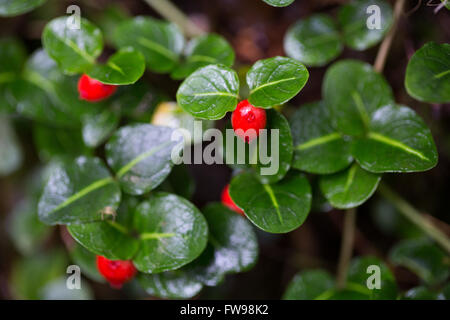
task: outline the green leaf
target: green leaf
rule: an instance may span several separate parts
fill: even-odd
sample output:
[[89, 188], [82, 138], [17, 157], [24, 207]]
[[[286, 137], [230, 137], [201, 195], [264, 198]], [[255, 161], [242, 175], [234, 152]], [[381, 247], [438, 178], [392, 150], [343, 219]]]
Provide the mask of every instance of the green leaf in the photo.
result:
[[198, 118], [215, 120], [223, 118], [228, 111], [233, 111], [236, 107], [238, 100], [239, 80], [235, 71], [227, 67], [219, 65], [209, 65], [196, 71], [186, 78], [177, 91], [177, 102], [185, 111]]
[[332, 18], [325, 14], [317, 14], [305, 19], [301, 19], [288, 29], [284, 39], [284, 50], [289, 57], [296, 59], [309, 66], [323, 66], [338, 56], [342, 52], [343, 48], [339, 32]]
[[343, 60], [333, 64], [327, 71], [322, 88], [325, 104], [332, 110], [331, 114], [334, 119], [337, 128], [341, 133], [354, 136], [363, 135], [368, 129], [372, 113], [383, 106], [394, 103], [392, 90], [382, 76], [374, 71], [371, 65], [357, 60]]
[[[393, 22], [393, 16], [391, 7], [388, 2], [381, 0], [357, 0], [340, 7], [338, 14], [338, 19], [343, 31], [343, 38], [346, 45], [353, 49], [362, 51], [373, 46], [379, 42], [390, 28]], [[379, 18], [379, 25], [375, 22]], [[372, 7], [372, 10], [368, 12]]]
[[79, 130], [57, 128], [38, 124], [34, 124], [33, 129], [33, 138], [35, 146], [41, 160], [44, 161], [49, 161], [56, 157], [63, 157], [70, 156], [75, 157], [81, 155], [89, 155], [90, 151], [86, 146], [83, 141], [81, 134]]
[[199, 256], [206, 247], [208, 234], [208, 227], [205, 219], [198, 209], [188, 201], [183, 198], [174, 195], [163, 193], [157, 193], [149, 198], [149, 200], [140, 204], [136, 210], [134, 221], [134, 226], [139, 234], [140, 242], [140, 248], [133, 260], [137, 269], [146, 273], [157, 273], [177, 269], [189, 263]]
[[4, 17], [8, 17], [15, 16], [26, 13], [44, 4], [47, 0], [0, 0], [0, 16]]
[[147, 64], [147, 68], [155, 72], [164, 73], [169, 72], [177, 65], [179, 58], [184, 46], [184, 38], [181, 32], [176, 25], [163, 21], [148, 17], [139, 16], [125, 21], [118, 25], [115, 31], [114, 36], [116, 46], [121, 47], [126, 47], [131, 46], [138, 50], [144, 55]]
[[22, 164], [23, 160], [23, 155], [22, 148], [19, 143], [19, 140], [8, 118], [0, 115], [0, 176], [5, 176], [10, 174], [17, 170]]
[[118, 112], [106, 109], [100, 113], [95, 115], [88, 115], [83, 118], [82, 123], [82, 137], [84, 142], [87, 146], [95, 148], [102, 144], [112, 133], [115, 130], [119, 123], [120, 118]]
[[349, 139], [341, 134], [334, 128], [329, 110], [323, 102], [316, 102], [301, 106], [290, 118], [290, 124], [293, 138], [294, 150], [294, 156], [292, 166], [297, 169], [316, 174], [328, 174], [337, 172], [345, 168], [352, 162], [353, 158], [351, 155], [351, 145]]
[[285, 103], [299, 93], [306, 83], [309, 77], [308, 71], [303, 64], [293, 59], [284, 57], [275, 57], [257, 61], [248, 72], [246, 78], [250, 91], [249, 102], [256, 107], [269, 108]]
[[74, 264], [79, 266], [83, 275], [92, 280], [103, 283], [106, 281], [99, 272], [97, 268], [96, 259], [96, 255], [86, 249], [80, 245], [76, 244], [70, 251], [70, 256]]
[[208, 34], [194, 38], [190, 41], [187, 46], [185, 55], [186, 57], [185, 61], [183, 62], [172, 71], [171, 76], [175, 79], [181, 79], [185, 78], [198, 69], [210, 64], [221, 64], [230, 67], [233, 65], [235, 56], [233, 49], [227, 41], [222, 36], [215, 34]]
[[[196, 182], [187, 167], [187, 165], [181, 164], [179, 165], [175, 165], [172, 170], [167, 179], [163, 181], [158, 190], [176, 194], [187, 199], [191, 198], [195, 192]], [[180, 183], [181, 180], [184, 183]]]
[[139, 283], [149, 295], [167, 299], [186, 299], [191, 298], [199, 293], [203, 287], [203, 284], [192, 278], [190, 273], [186, 272], [182, 269], [149, 275], [149, 274], [138, 273], [138, 279]]
[[213, 203], [206, 206], [203, 210], [204, 215], [208, 223], [209, 231], [209, 243], [207, 248], [199, 258], [185, 268], [194, 274], [192, 277], [200, 281], [207, 286], [215, 286], [222, 280], [225, 274], [242, 272], [251, 269], [256, 263], [258, 256], [258, 244], [256, 236], [251, 225], [248, 221], [219, 203]]
[[419, 276], [426, 283], [430, 285], [435, 285], [444, 282], [450, 276], [450, 270], [448, 257], [443, 250], [425, 238], [420, 238], [418, 239], [412, 239], [404, 240], [395, 245], [395, 246], [388, 255], [392, 263], [399, 266], [403, 266]]
[[362, 169], [357, 163], [340, 172], [330, 175], [324, 175], [320, 177], [320, 188], [327, 199], [335, 208], [346, 209], [356, 207], [365, 202], [375, 191], [381, 179], [381, 175], [375, 174]]
[[356, 140], [353, 149], [353, 155], [358, 162], [363, 168], [372, 172], [411, 172], [424, 171], [432, 168], [437, 164], [438, 156], [431, 132], [423, 121], [412, 109], [402, 106], [386, 106], [373, 113], [370, 125], [370, 131], [366, 137]]
[[311, 189], [307, 179], [302, 175], [295, 173], [286, 177], [281, 181], [275, 184], [263, 184], [251, 173], [244, 172], [233, 178], [230, 188], [230, 193], [231, 197], [238, 207], [244, 210], [245, 214], [256, 226], [265, 231], [273, 233], [286, 233], [295, 229], [302, 225], [308, 215], [311, 205]]
[[81, 19], [80, 29], [72, 28], [69, 20], [71, 16], [63, 16], [52, 20], [45, 26], [42, 37], [42, 43], [49, 56], [53, 58], [64, 72], [69, 74], [80, 73], [84, 72], [92, 67], [95, 63], [97, 58], [101, 53], [103, 49], [103, 40], [101, 30], [84, 18]]
[[296, 0], [263, 0], [263, 1], [272, 6], [277, 7], [284, 7], [289, 5], [295, 1]]
[[[267, 110], [267, 122], [266, 126], [267, 132], [267, 139], [263, 139], [261, 134], [249, 144], [234, 134], [232, 136], [234, 148], [230, 148], [231, 144], [229, 141], [225, 141], [225, 161], [233, 167], [240, 168], [251, 168], [255, 174], [262, 183], [274, 183], [282, 179], [290, 169], [293, 153], [293, 146], [291, 132], [288, 121], [281, 113], [275, 110]], [[278, 138], [273, 130], [278, 130]], [[226, 139], [231, 138], [227, 135], [224, 135]], [[261, 158], [260, 151], [263, 155]], [[230, 127], [226, 129], [232, 130]], [[259, 148], [263, 145], [263, 149]], [[240, 151], [245, 149], [245, 152]]]
[[104, 216], [103, 221], [99, 221], [91, 223], [75, 224], [68, 226], [68, 230], [74, 239], [84, 247], [93, 253], [100, 255], [112, 260], [129, 260], [133, 258], [139, 247], [139, 240], [133, 236], [134, 229], [133, 222], [135, 209], [139, 203], [133, 198], [125, 197], [117, 211], [117, 218]]
[[438, 44], [433, 42], [429, 42], [415, 52], [408, 63], [405, 79], [405, 86], [409, 94], [417, 100], [435, 103], [443, 103], [450, 102], [450, 43]]
[[[370, 300], [395, 300], [397, 296], [397, 287], [393, 273], [390, 270], [384, 262], [377, 258], [368, 256], [369, 257], [359, 257], [352, 260], [348, 269], [347, 284], [347, 290], [355, 290], [359, 285], [362, 293], [366, 289]], [[379, 275], [380, 288], [369, 289], [369, 284], [374, 285], [376, 284], [376, 280]], [[378, 272], [375, 268], [379, 268], [379, 274]]]
[[322, 299], [321, 296], [328, 291], [334, 287], [334, 280], [332, 276], [327, 272], [323, 270], [307, 270], [296, 274], [289, 284], [283, 296], [283, 300], [307, 300]]
[[172, 141], [171, 137], [173, 130], [172, 128], [155, 126], [148, 124], [136, 124], [123, 127], [116, 131], [106, 146], [106, 155], [109, 166], [113, 169], [124, 192], [134, 195], [141, 195], [157, 187], [169, 174], [173, 164], [171, 158], [172, 149], [181, 141]]
[[57, 224], [65, 224], [89, 222], [101, 219], [101, 211], [106, 207], [117, 209], [121, 196], [119, 186], [111, 176], [106, 168], [100, 159], [81, 156], [72, 161], [65, 160], [53, 169], [40, 199], [38, 207], [39, 217], [44, 223], [52, 225]]
[[142, 54], [131, 47], [121, 49], [109, 58], [105, 65], [95, 65], [87, 74], [91, 77], [103, 83], [111, 85], [127, 85], [135, 83], [140, 78], [141, 78], [145, 70], [145, 59]]
[[42, 291], [45, 285], [65, 274], [67, 265], [66, 258], [62, 251], [56, 250], [50, 251], [52, 252], [41, 254], [37, 254], [31, 257], [24, 258], [15, 263], [12, 269], [12, 274], [10, 283], [13, 296], [17, 299], [35, 300], [43, 298]]

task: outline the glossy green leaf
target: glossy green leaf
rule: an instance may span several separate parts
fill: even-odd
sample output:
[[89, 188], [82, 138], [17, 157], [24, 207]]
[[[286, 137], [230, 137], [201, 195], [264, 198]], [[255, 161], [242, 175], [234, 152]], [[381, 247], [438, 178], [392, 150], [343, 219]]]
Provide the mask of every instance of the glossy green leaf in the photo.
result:
[[15, 16], [26, 13], [44, 4], [47, 0], [0, 0], [0, 16], [4, 17], [8, 17]]
[[215, 34], [207, 34], [195, 38], [190, 41], [187, 46], [185, 55], [186, 57], [184, 61], [172, 71], [171, 76], [175, 79], [181, 79], [185, 78], [201, 67], [211, 64], [221, 64], [230, 67], [233, 65], [235, 56], [233, 49], [227, 41], [222, 36]]
[[353, 154], [355, 158], [363, 168], [372, 172], [409, 172], [424, 171], [432, 168], [437, 164], [438, 156], [431, 132], [423, 121], [412, 109], [402, 106], [385, 106], [374, 113], [370, 122], [370, 131], [366, 137], [356, 140], [353, 149]]
[[309, 66], [323, 66], [338, 56], [342, 52], [343, 48], [339, 32], [332, 18], [324, 14], [317, 14], [305, 19], [301, 19], [288, 29], [284, 39], [284, 50], [289, 57], [296, 59]]
[[335, 208], [346, 209], [356, 207], [365, 202], [375, 191], [381, 179], [381, 175], [375, 174], [363, 169], [356, 163], [346, 169], [337, 173], [329, 175], [324, 175], [320, 177], [320, 188], [327, 199]]
[[177, 269], [189, 263], [199, 256], [206, 247], [208, 234], [208, 227], [205, 219], [198, 209], [188, 201], [178, 196], [165, 193], [157, 193], [149, 198], [149, 200], [140, 204], [136, 210], [134, 221], [134, 226], [139, 234], [140, 242], [140, 248], [133, 260], [137, 269], [146, 273], [157, 273]]
[[325, 103], [329, 109], [339, 131], [344, 134], [356, 136], [362, 135], [368, 130], [372, 113], [383, 106], [394, 103], [393, 99], [392, 90], [382, 76], [374, 71], [371, 65], [360, 61], [352, 60], [343, 60], [334, 64], [327, 70], [322, 88]]
[[345, 168], [352, 162], [353, 158], [351, 155], [351, 144], [348, 137], [345, 137], [334, 128], [329, 110], [323, 102], [317, 102], [301, 106], [290, 118], [290, 124], [292, 133], [294, 148], [294, 156], [292, 166], [297, 169], [312, 173], [321, 174], [328, 174], [337, 172]]
[[17, 137], [13, 127], [11, 124], [9, 119], [3, 116], [0, 116], [0, 176], [5, 176], [10, 174], [17, 170], [22, 164], [23, 160], [23, 155], [22, 148], [19, 143], [18, 137]]
[[390, 28], [393, 22], [393, 15], [391, 6], [387, 1], [381, 0], [356, 0], [341, 7], [338, 14], [338, 19], [342, 28], [343, 36], [346, 45], [355, 50], [364, 50], [373, 46], [379, 42]]
[[265, 231], [273, 233], [285, 233], [293, 230], [302, 225], [308, 215], [311, 205], [311, 189], [307, 179], [302, 174], [294, 173], [275, 184], [263, 184], [251, 173], [244, 172], [233, 178], [230, 187], [230, 193], [231, 197], [238, 207], [244, 210], [246, 216], [258, 227]]
[[61, 70], [69, 74], [84, 72], [92, 67], [95, 63], [97, 58], [101, 53], [103, 49], [103, 40], [101, 30], [84, 18], [80, 18], [80, 29], [73, 28], [70, 23], [70, 17], [63, 16], [52, 20], [47, 24], [43, 31], [42, 40], [43, 45], [48, 54], [56, 61]]
[[80, 130], [56, 128], [44, 125], [36, 124], [33, 127], [33, 138], [35, 146], [41, 160], [44, 161], [49, 161], [55, 157], [63, 157], [70, 156], [75, 157], [81, 155], [89, 155], [90, 151], [86, 146], [83, 141]]
[[100, 255], [112, 260], [131, 260], [136, 253], [139, 247], [139, 240], [133, 236], [134, 229], [133, 225], [134, 211], [138, 204], [135, 198], [125, 197], [116, 213], [116, 217], [112, 217], [105, 214], [103, 216], [103, 221], [99, 221], [91, 223], [75, 224], [68, 226], [68, 230], [74, 239], [84, 247], [95, 254]]
[[[360, 291], [364, 292], [365, 289], [368, 293], [368, 298], [372, 300], [395, 300], [397, 296], [397, 287], [393, 273], [390, 270], [384, 262], [377, 258], [368, 256], [369, 257], [359, 257], [352, 260], [348, 270], [347, 283], [347, 289], [354, 290], [360, 286]], [[371, 290], [369, 286], [376, 286], [376, 281], [379, 276], [380, 288], [375, 287]], [[377, 272], [379, 267], [379, 273]]]
[[155, 296], [160, 298], [177, 299], [184, 299], [191, 298], [199, 293], [203, 287], [202, 283], [192, 278], [190, 273], [186, 272], [182, 269], [149, 275], [141, 273], [138, 276], [139, 283], [149, 295]]
[[295, 275], [289, 284], [283, 296], [283, 300], [309, 300], [322, 299], [322, 296], [328, 291], [334, 287], [334, 280], [332, 276], [327, 272], [323, 270], [309, 270], [303, 271]]
[[263, 0], [263, 1], [272, 6], [277, 7], [284, 7], [289, 5], [295, 1], [296, 0]]
[[38, 209], [40, 220], [47, 224], [65, 224], [89, 222], [101, 219], [101, 211], [106, 207], [117, 209], [121, 197], [120, 188], [99, 158], [90, 158], [82, 156], [70, 161], [66, 160], [53, 169], [45, 187], [39, 202]]
[[45, 285], [65, 274], [67, 266], [66, 259], [62, 251], [56, 250], [42, 254], [37, 254], [31, 257], [24, 258], [15, 263], [12, 269], [11, 282], [10, 280], [12, 294], [17, 299], [35, 300], [43, 298], [43, 292], [42, 291]]
[[109, 58], [107, 62], [102, 65], [98, 64], [93, 67], [87, 74], [91, 77], [103, 83], [111, 85], [127, 85], [135, 83], [143, 74], [145, 70], [145, 59], [142, 54], [131, 47], [127, 47], [121, 49]]
[[185, 111], [198, 118], [215, 120], [223, 118], [228, 111], [233, 111], [236, 107], [238, 100], [239, 80], [235, 71], [227, 67], [219, 65], [209, 65], [199, 69], [186, 78], [177, 91], [177, 102]]
[[[195, 191], [196, 183], [193, 176], [189, 170], [188, 171], [187, 165], [181, 164], [179, 165], [175, 165], [166, 180], [160, 185], [158, 190], [176, 194], [189, 200], [193, 195]], [[182, 181], [182, 183], [179, 182]]]
[[88, 278], [97, 282], [105, 282], [105, 280], [99, 272], [97, 268], [96, 259], [96, 255], [86, 249], [80, 245], [76, 244], [70, 251], [70, 256], [73, 263], [79, 266], [82, 274]]
[[441, 103], [450, 102], [450, 44], [446, 43], [442, 44], [438, 44], [433, 42], [429, 42], [419, 49], [415, 53], [411, 58], [406, 69], [405, 84], [406, 89], [411, 96], [418, 100], [434, 103]]
[[82, 136], [84, 143], [88, 146], [93, 147], [97, 147], [103, 143], [112, 133], [115, 130], [119, 123], [120, 118], [118, 112], [106, 109], [100, 113], [95, 115], [88, 115], [83, 118], [82, 123]]
[[414, 239], [404, 240], [398, 243], [391, 251], [389, 255], [391, 262], [397, 265], [405, 267], [420, 277], [426, 283], [430, 285], [441, 283], [450, 277], [450, 267], [448, 257], [442, 249], [425, 238], [420, 238], [418, 239]]
[[[288, 121], [281, 113], [275, 110], [267, 110], [267, 121], [266, 125], [267, 133], [260, 133], [257, 139], [253, 140], [250, 144], [245, 142], [239, 137], [234, 134], [231, 136], [227, 135], [224, 143], [225, 151], [225, 162], [231, 166], [237, 168], [251, 168], [262, 183], [274, 183], [282, 179], [290, 169], [293, 153], [293, 146], [291, 132]], [[230, 125], [226, 130], [232, 130]], [[226, 139], [233, 138], [231, 142]]]
[[125, 193], [136, 195], [140, 195], [157, 187], [169, 174], [173, 164], [171, 158], [172, 149], [181, 141], [172, 141], [171, 136], [173, 131], [171, 128], [155, 126], [148, 124], [137, 124], [120, 128], [112, 137], [106, 145], [106, 155], [108, 164], [115, 172], [121, 186]]
[[199, 258], [186, 267], [187, 269], [194, 274], [192, 277], [209, 286], [215, 286], [222, 280], [225, 274], [247, 271], [255, 265], [258, 257], [258, 244], [256, 236], [251, 225], [248, 221], [222, 205], [218, 203], [211, 203], [202, 210], [208, 223], [209, 231], [209, 243], [207, 248]]
[[267, 59], [260, 60], [255, 63], [248, 72], [246, 78], [250, 91], [249, 102], [256, 107], [269, 108], [285, 103], [299, 93], [306, 83], [309, 77], [308, 71], [304, 65], [298, 61], [291, 58], [283, 57], [275, 57]]
[[118, 25], [113, 36], [117, 47], [126, 47], [131, 46], [138, 50], [144, 55], [147, 64], [147, 68], [153, 71], [162, 73], [171, 71], [177, 64], [184, 45], [184, 38], [180, 30], [174, 24], [148, 17], [139, 16], [125, 21]]

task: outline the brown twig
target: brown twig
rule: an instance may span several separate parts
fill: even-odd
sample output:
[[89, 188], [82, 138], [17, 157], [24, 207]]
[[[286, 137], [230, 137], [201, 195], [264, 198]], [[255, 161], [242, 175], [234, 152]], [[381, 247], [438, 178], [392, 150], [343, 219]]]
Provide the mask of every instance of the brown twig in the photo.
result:
[[347, 272], [351, 257], [352, 257], [354, 241], [355, 233], [356, 213], [356, 209], [352, 208], [345, 212], [344, 223], [342, 238], [339, 260], [336, 280], [336, 284], [339, 289], [344, 288], [346, 283], [347, 277]]

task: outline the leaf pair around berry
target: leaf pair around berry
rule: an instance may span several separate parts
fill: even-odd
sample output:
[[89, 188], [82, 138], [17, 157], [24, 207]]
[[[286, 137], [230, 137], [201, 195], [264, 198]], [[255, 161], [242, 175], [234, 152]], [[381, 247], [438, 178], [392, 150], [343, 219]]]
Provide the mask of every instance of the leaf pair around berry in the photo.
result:
[[100, 29], [84, 18], [80, 18], [80, 25], [75, 27], [69, 17], [60, 17], [50, 21], [46, 26], [43, 32], [42, 39], [43, 45], [48, 54], [56, 61], [61, 70], [68, 74], [86, 73], [95, 79], [105, 84], [120, 85], [125, 85], [135, 83], [142, 75], [145, 68], [145, 60], [140, 52], [129, 47], [121, 49], [109, 58], [105, 64], [98, 64], [97, 59], [103, 51], [103, 37]]
[[[197, 70], [184, 80], [177, 92], [177, 102], [183, 109], [198, 118], [215, 120], [223, 118], [227, 112], [235, 110], [238, 100], [239, 80], [235, 71], [223, 65], [210, 65]], [[247, 74], [247, 83], [250, 89], [249, 103], [257, 107], [270, 108], [286, 102], [298, 94], [308, 80], [309, 75], [305, 66], [293, 59], [282, 57], [276, 57], [262, 60], [254, 64]]]

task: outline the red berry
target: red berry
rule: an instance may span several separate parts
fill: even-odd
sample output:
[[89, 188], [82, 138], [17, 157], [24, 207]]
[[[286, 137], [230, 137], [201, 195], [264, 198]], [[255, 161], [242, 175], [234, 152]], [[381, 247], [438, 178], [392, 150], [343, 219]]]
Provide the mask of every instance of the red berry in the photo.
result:
[[[232, 114], [231, 118], [232, 126], [236, 134], [237, 135], [246, 142], [250, 142], [258, 136], [260, 129], [264, 129], [266, 125], [266, 111], [263, 109], [255, 107], [248, 102], [248, 100], [242, 100], [237, 106], [236, 110]], [[250, 129], [254, 129], [248, 132], [246, 131]], [[239, 129], [243, 129], [241, 130], [237, 131]]]
[[229, 191], [229, 185], [230, 184], [226, 185], [222, 192], [221, 197], [222, 204], [239, 214], [245, 216], [244, 211], [237, 206], [234, 202], [230, 196]]
[[78, 89], [80, 98], [88, 101], [93, 102], [99, 101], [109, 97], [116, 91], [117, 87], [113, 85], [104, 84], [97, 80], [90, 78], [88, 75], [84, 74], [80, 78], [78, 84]]
[[120, 289], [124, 283], [132, 279], [135, 275], [137, 271], [132, 262], [130, 261], [114, 260], [110, 260], [102, 256], [97, 255], [97, 268], [100, 273], [110, 284], [113, 288]]

